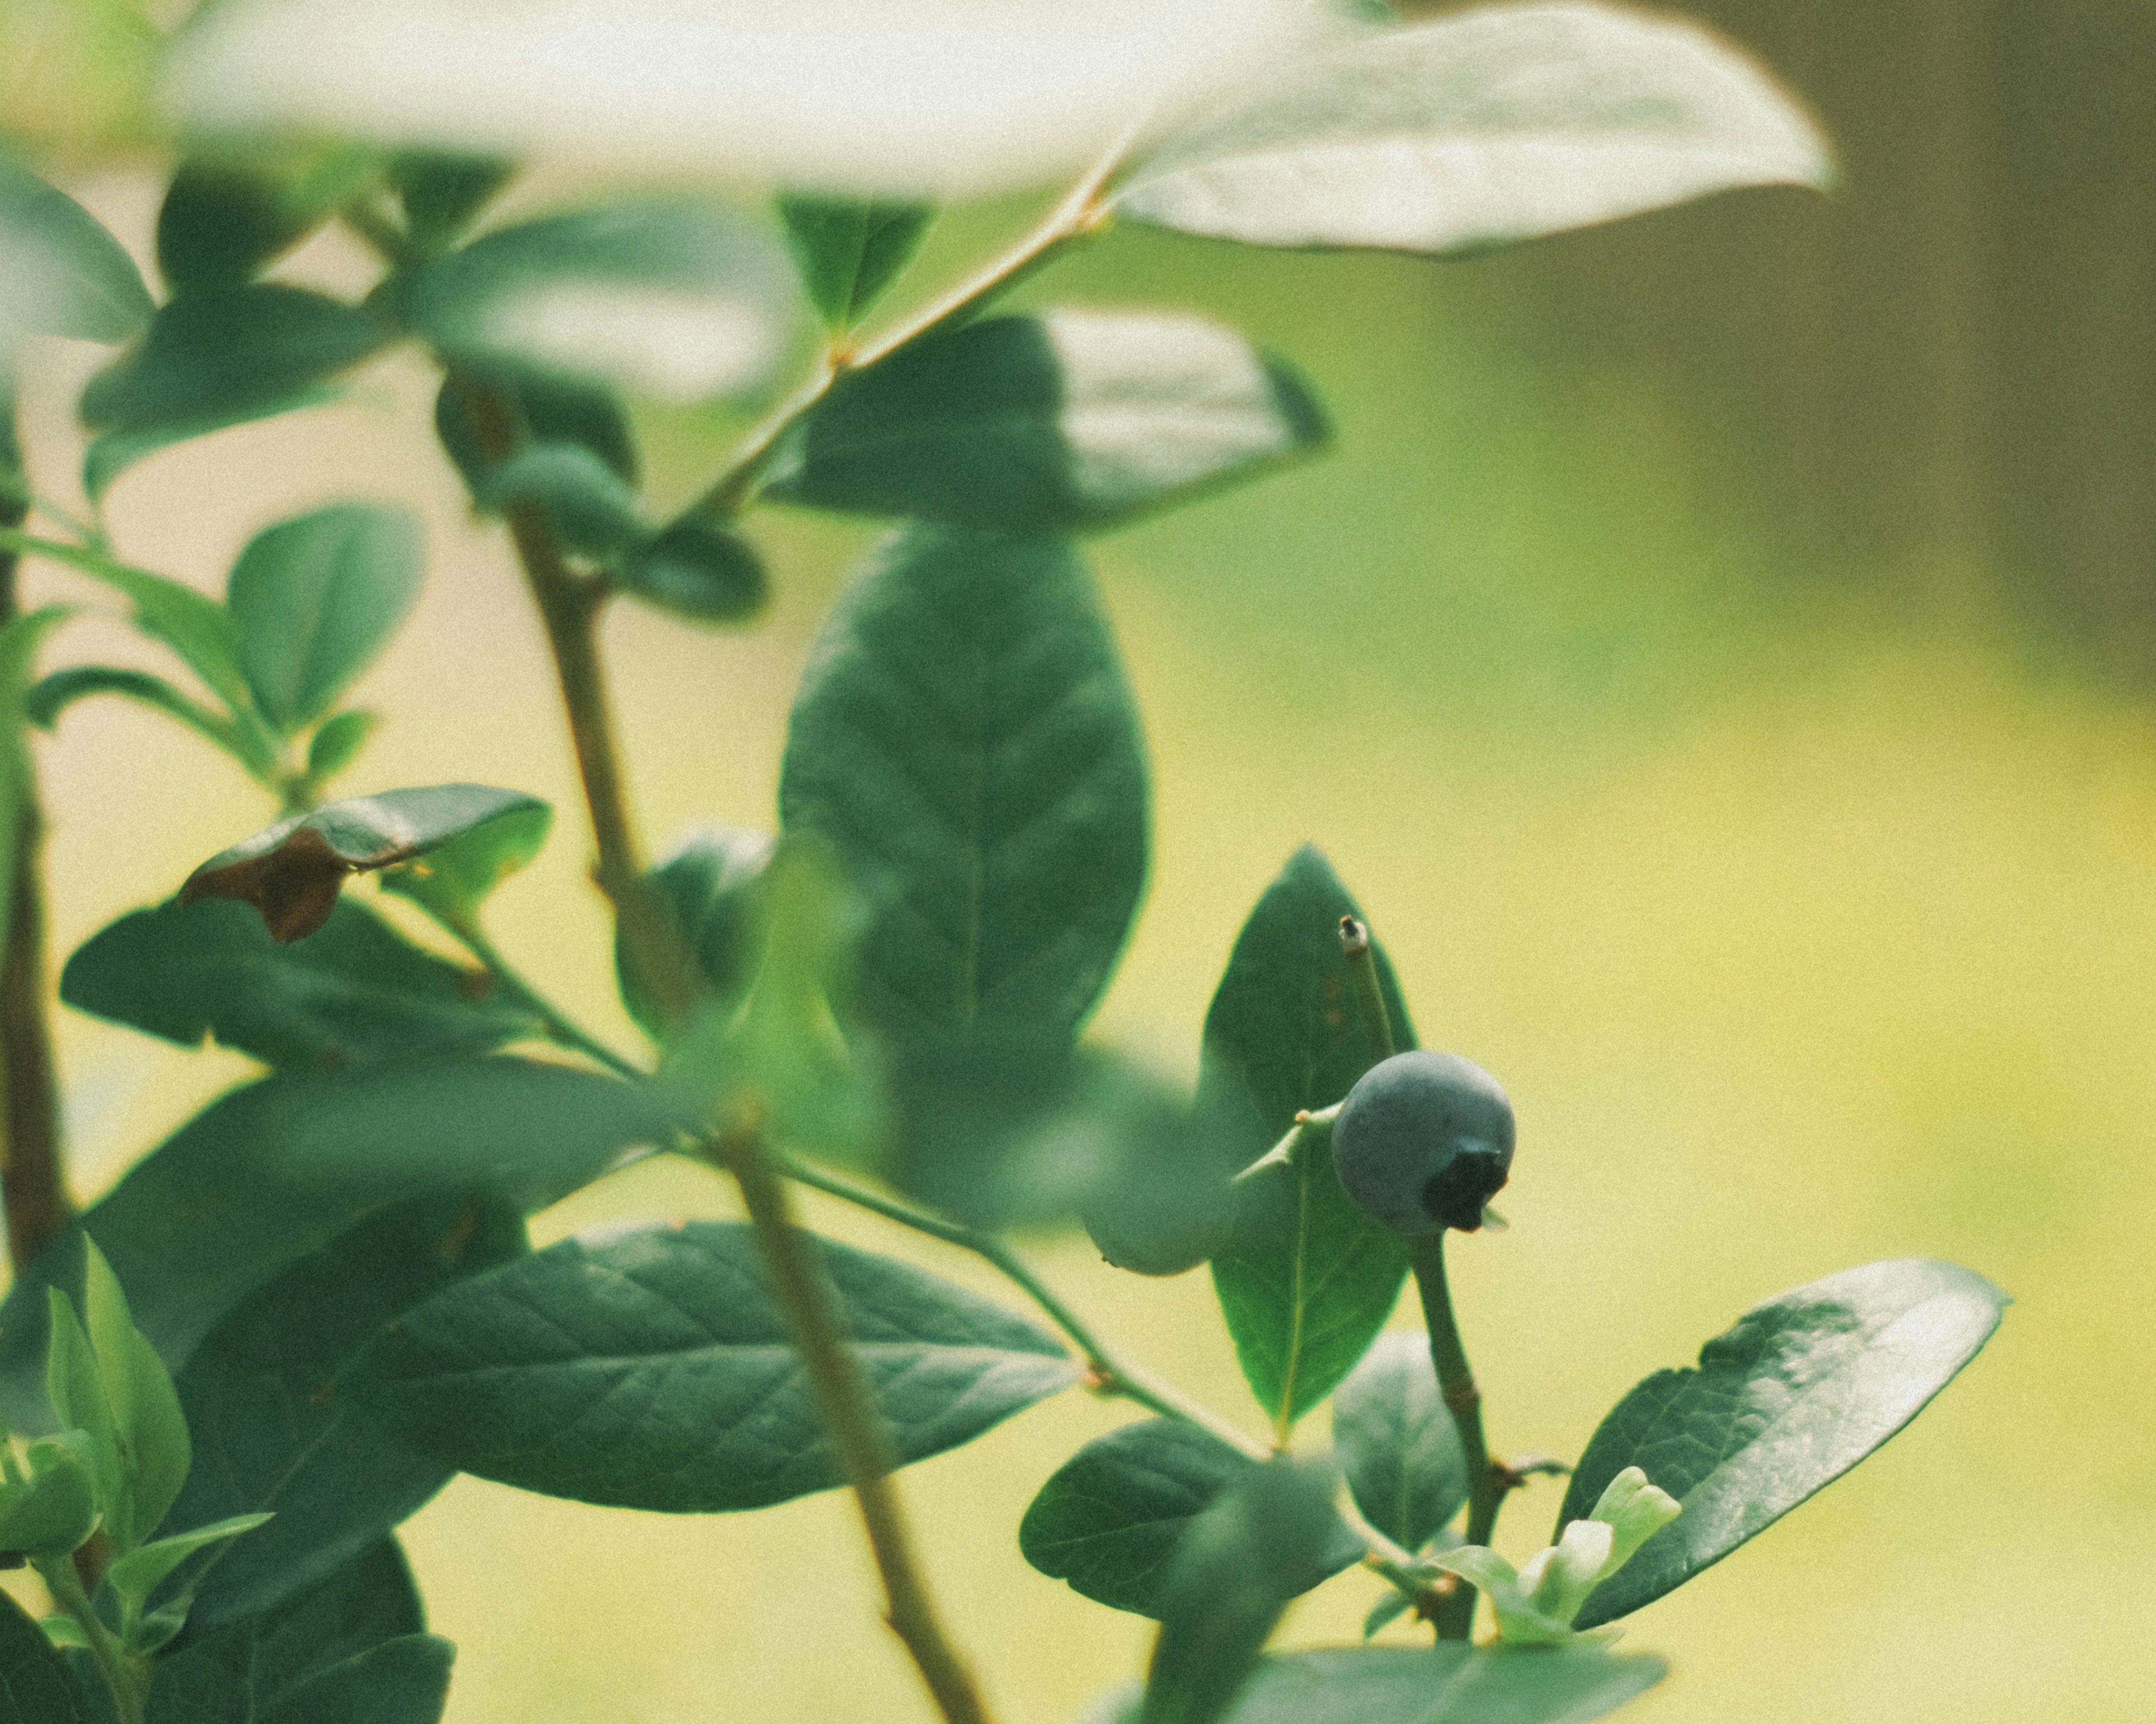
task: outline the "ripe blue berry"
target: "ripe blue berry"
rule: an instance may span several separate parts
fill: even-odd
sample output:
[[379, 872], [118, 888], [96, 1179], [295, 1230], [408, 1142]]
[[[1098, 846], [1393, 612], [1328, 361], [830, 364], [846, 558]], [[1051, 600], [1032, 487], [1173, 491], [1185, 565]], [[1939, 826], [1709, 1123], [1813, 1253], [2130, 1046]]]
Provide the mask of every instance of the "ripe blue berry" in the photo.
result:
[[1481, 1226], [1484, 1205], [1507, 1182], [1514, 1146], [1514, 1114], [1502, 1087], [1483, 1070], [1455, 1055], [1430, 1049], [1396, 1054], [1372, 1068], [1354, 1085], [1333, 1124], [1332, 1152], [1341, 1183], [1355, 1202], [1387, 1229], [1418, 1234], [1450, 1227], [1472, 1232]]

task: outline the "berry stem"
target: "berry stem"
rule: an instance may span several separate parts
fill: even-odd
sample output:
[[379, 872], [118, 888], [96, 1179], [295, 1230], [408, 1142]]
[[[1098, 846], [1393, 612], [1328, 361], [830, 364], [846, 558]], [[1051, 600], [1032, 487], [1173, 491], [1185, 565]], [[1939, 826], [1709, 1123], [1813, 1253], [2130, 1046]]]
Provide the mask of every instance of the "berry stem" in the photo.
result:
[[[1505, 1491], [1491, 1461], [1483, 1429], [1480, 1393], [1469, 1365], [1451, 1306], [1444, 1261], [1445, 1229], [1414, 1238], [1412, 1246], [1414, 1270], [1425, 1316], [1432, 1359], [1443, 1401], [1452, 1418], [1461, 1442], [1471, 1484], [1466, 1542], [1486, 1547], [1493, 1532]], [[1464, 1583], [1445, 1598], [1435, 1619], [1440, 1639], [1465, 1640], [1471, 1635], [1476, 1593]]]

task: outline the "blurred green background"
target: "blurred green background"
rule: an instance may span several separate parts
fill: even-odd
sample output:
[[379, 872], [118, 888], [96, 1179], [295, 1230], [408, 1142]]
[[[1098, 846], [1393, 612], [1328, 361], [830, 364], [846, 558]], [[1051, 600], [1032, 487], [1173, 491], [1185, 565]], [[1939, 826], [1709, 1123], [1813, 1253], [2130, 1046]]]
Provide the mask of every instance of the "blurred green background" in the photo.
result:
[[[1604, 1409], [1647, 1370], [1681, 1362], [1755, 1299], [1855, 1262], [1922, 1253], [1970, 1264], [2018, 1298], [1994, 1344], [1910, 1430], [1828, 1493], [1629, 1626], [1675, 1670], [1627, 1716], [1649, 1724], [2147, 1719], [2156, 1524], [2149, 1231], [2156, 1209], [2156, 12], [2142, 1], [1732, 3], [1705, 8], [1812, 99], [1845, 156], [1841, 194], [1745, 193], [1470, 264], [1264, 253], [1123, 231], [1036, 283], [1031, 298], [1200, 307], [1298, 359], [1335, 410], [1339, 445], [1325, 461], [1099, 541], [1093, 550], [1151, 732], [1158, 853], [1144, 915], [1096, 1033], [1188, 1072], [1204, 1004], [1242, 914], [1297, 843], [1319, 842], [1360, 895], [1399, 965], [1423, 1036], [1496, 1072], [1522, 1121], [1507, 1234], [1462, 1242], [1455, 1279], [1498, 1449], [1577, 1455]], [[738, 1517], [677, 1520], [545, 1501], [462, 1480], [406, 1529], [436, 1626], [461, 1646], [450, 1724], [675, 1724], [717, 1717], [927, 1719], [930, 1709], [886, 1631], [844, 1497]], [[221, 434], [138, 469], [112, 499], [123, 552], [212, 586], [252, 530], [333, 494], [405, 499], [429, 515], [434, 561], [421, 613], [362, 695], [391, 717], [353, 788], [475, 777], [550, 796], [563, 817], [542, 862], [498, 897], [496, 937], [537, 979], [626, 1046], [548, 668], [503, 543], [474, 524], [424, 435], [428, 380], [393, 358], [344, 406]], [[781, 596], [756, 632], [713, 636], [623, 608], [608, 629], [637, 802], [654, 846], [694, 821], [768, 824], [786, 706], [815, 623], [873, 530], [773, 511], [757, 517]], [[1009, 1724], [1055, 1724], [1138, 1666], [1147, 1634], [1025, 1567], [1013, 1529], [1045, 1474], [1127, 1411], [1072, 1393], [904, 1477], [937, 1585]], [[59, 953], [272, 812], [202, 747], [143, 713], [93, 702], [45, 747]], [[244, 1066], [69, 1017], [62, 1042], [85, 1195]], [[1258, 1429], [1203, 1275], [1138, 1281], [1068, 1239], [1040, 1247], [1056, 1285], [1142, 1358]], [[542, 1238], [620, 1214], [728, 1213], [716, 1178], [649, 1164], [540, 1219]], [[97, 356], [59, 354], [31, 383], [33, 460], [49, 490], [71, 492], [70, 393]], [[727, 424], [680, 414], [648, 425], [670, 497], [714, 464]], [[1302, 1644], [1352, 1637], [1374, 1585], [1350, 1574], [1299, 1604], [1283, 1637]], [[157, 188], [84, 159], [69, 184], [139, 246]], [[957, 273], [1018, 211], [952, 218], [903, 294]], [[819, 1206], [831, 1230], [997, 1290], [970, 1260]], [[1544, 1484], [1513, 1501], [1499, 1542], [1517, 1559], [1544, 1541], [1558, 1493]], [[294, 271], [336, 281], [357, 260], [321, 242]]]

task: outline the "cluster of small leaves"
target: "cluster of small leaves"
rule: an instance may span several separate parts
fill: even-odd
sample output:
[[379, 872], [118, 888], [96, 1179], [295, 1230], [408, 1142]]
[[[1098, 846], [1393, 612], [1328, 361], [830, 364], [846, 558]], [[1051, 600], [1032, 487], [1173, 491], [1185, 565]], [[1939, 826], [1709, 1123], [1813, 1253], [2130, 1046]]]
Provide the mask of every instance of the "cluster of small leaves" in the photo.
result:
[[[92, 937], [65, 966], [66, 1003], [186, 1045], [211, 1037], [268, 1066], [153, 1148], [33, 1265], [0, 1308], [0, 1413], [63, 1427], [7, 1464], [0, 1542], [59, 1563], [98, 1530], [127, 1665], [111, 1689], [122, 1721], [347, 1717], [434, 1724], [450, 1652], [425, 1633], [392, 1530], [459, 1470], [578, 1501], [685, 1513], [754, 1510], [846, 1480], [748, 1227], [645, 1224], [529, 1250], [524, 1217], [637, 1157], [759, 1134], [794, 1172], [1009, 1265], [1006, 1232], [1082, 1224], [1111, 1265], [1155, 1275], [1206, 1265], [1270, 1444], [1123, 1375], [1055, 1304], [1050, 1328], [901, 1261], [819, 1239], [814, 1248], [897, 1466], [957, 1447], [1086, 1375], [1159, 1413], [1088, 1444], [1046, 1480], [1017, 1532], [1027, 1560], [1090, 1598], [1159, 1622], [1146, 1684], [1104, 1696], [1097, 1715], [1151, 1724], [1548, 1724], [1599, 1716], [1661, 1674], [1584, 1639], [1712, 1563], [1893, 1434], [1984, 1342], [2002, 1297], [1968, 1270], [1918, 1260], [1852, 1270], [1757, 1307], [1687, 1371], [1650, 1376], [1609, 1414], [1579, 1463], [1552, 1549], [1517, 1573], [1455, 1527], [1479, 1480], [1421, 1336], [1383, 1334], [1410, 1267], [1409, 1246], [1348, 1198], [1322, 1121], [1372, 1065], [1415, 1041], [1404, 990], [1381, 947], [1342, 947], [1361, 906], [1317, 849], [1296, 853], [1249, 911], [1205, 1016], [1194, 1094], [1082, 1036], [1132, 928], [1149, 860], [1149, 782], [1142, 722], [1080, 539], [1313, 454], [1331, 434], [1312, 382], [1235, 331], [1182, 312], [998, 305], [1017, 281], [1119, 218], [1253, 244], [1462, 253], [1741, 185], [1824, 179], [1810, 126], [1744, 61], [1697, 31], [1586, 4], [1501, 7], [1409, 27], [1366, 5], [1306, 54], [1112, 167], [1019, 259], [951, 304], [864, 336], [936, 217], [927, 202], [790, 193], [772, 227], [699, 196], [629, 198], [485, 225], [511, 163], [352, 144], [193, 153], [173, 172], [156, 226], [162, 302], [88, 213], [26, 171], [0, 162], [1, 355], [33, 333], [129, 345], [82, 393], [90, 521], [0, 539], [113, 587], [200, 687], [116, 665], [30, 671], [56, 609], [0, 629], [0, 704], [44, 726], [85, 695], [119, 693], [186, 723], [272, 791], [282, 817]], [[478, 511], [504, 521], [558, 630], [619, 595], [706, 625], [752, 619], [768, 579], [741, 517], [760, 502], [897, 520], [825, 619], [789, 714], [775, 832], [698, 830], [643, 880], [694, 998], [665, 998], [622, 924], [621, 994], [657, 1051], [640, 1064], [585, 1038], [516, 978], [480, 926], [485, 898], [544, 843], [552, 811], [513, 789], [411, 786], [317, 804], [374, 721], [337, 704], [408, 614], [422, 581], [422, 535], [401, 509], [341, 501], [264, 528], [241, 551], [220, 602], [115, 554], [101, 500], [136, 462], [218, 429], [333, 400], [355, 367], [408, 341], [440, 366], [433, 431]], [[804, 305], [822, 328], [813, 377], [770, 426], [682, 506], [649, 506], [626, 396], [755, 398], [800, 348]], [[1371, 1624], [1430, 1605], [1449, 1572], [1492, 1593], [1501, 1644], [1264, 1655], [1291, 1600], [1360, 1562], [1387, 1580]], [[0, 1608], [0, 1717], [89, 1718], [74, 1671]], [[356, 301], [270, 275], [333, 220], [374, 246], [380, 279]], [[471, 958], [452, 962], [343, 889], [361, 875], [424, 911]], [[1332, 1453], [1286, 1453], [1329, 1399]], [[8, 796], [28, 773], [17, 721], [6, 735]]]

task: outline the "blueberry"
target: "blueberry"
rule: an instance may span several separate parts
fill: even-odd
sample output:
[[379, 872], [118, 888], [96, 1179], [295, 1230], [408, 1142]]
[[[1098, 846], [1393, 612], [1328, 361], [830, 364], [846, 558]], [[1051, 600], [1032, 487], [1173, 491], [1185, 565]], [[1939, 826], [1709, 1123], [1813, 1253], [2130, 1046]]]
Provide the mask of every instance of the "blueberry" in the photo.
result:
[[1508, 1100], [1494, 1078], [1467, 1060], [1440, 1051], [1421, 1050], [1394, 1055], [1371, 1069], [1354, 1085], [1333, 1124], [1332, 1152], [1341, 1183], [1356, 1203], [1387, 1229], [1414, 1234], [1450, 1227], [1472, 1232], [1481, 1226], [1484, 1205], [1507, 1182], [1514, 1146], [1514, 1118]]

